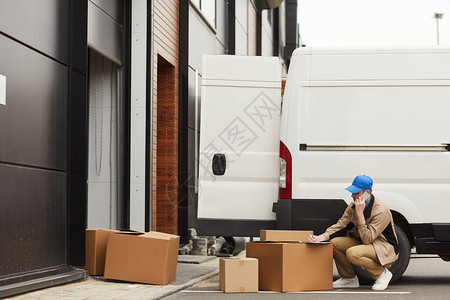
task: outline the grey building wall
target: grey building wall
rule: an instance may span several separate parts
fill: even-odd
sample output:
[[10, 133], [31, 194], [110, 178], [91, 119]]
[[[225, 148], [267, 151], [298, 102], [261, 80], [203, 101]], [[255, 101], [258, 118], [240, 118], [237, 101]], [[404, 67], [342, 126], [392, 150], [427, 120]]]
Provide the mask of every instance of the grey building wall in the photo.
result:
[[[201, 10], [191, 2], [189, 9], [189, 47], [188, 70], [188, 163], [188, 227], [196, 227], [197, 202], [196, 183], [197, 185], [196, 175], [198, 171], [196, 171], [196, 150], [195, 141], [198, 143], [199, 131], [199, 117], [200, 115], [202, 55], [205, 54], [226, 54], [227, 34], [226, 24], [227, 20], [226, 10], [227, 8], [225, 0], [218, 0], [216, 3], [216, 24], [212, 24], [202, 15]], [[196, 140], [196, 130], [198, 135]]]
[[118, 225], [118, 133], [118, 97], [117, 93], [118, 73], [118, 67], [113, 62], [97, 52], [91, 50], [89, 54], [90, 58], [89, 69], [89, 124], [88, 177], [88, 195], [87, 228], [107, 228], [116, 229]]
[[115, 229], [119, 227], [121, 211], [119, 209], [119, 199], [122, 200], [119, 185], [124, 184], [118, 179], [123, 179], [118, 175], [119, 166], [120, 148], [124, 143], [119, 138], [119, 116], [123, 114], [123, 98], [119, 90], [119, 74], [123, 71], [121, 67], [123, 60], [122, 52], [124, 37], [124, 0], [88, 0], [88, 44], [90, 49], [89, 54], [89, 70], [88, 74], [89, 86], [89, 91], [88, 164], [87, 228], [108, 228]]
[[236, 32], [235, 30], [236, 55], [248, 55], [248, 13], [249, 5], [248, 1], [238, 0], [236, 1], [235, 20], [235, 24]]
[[285, 9], [286, 31], [286, 46], [284, 52], [284, 59], [289, 63], [292, 53], [295, 49], [299, 47], [299, 37], [297, 17], [297, 9], [298, 7], [297, 0], [285, 0]]
[[[85, 157], [77, 157], [74, 153], [86, 146], [83, 128], [77, 128], [76, 135], [72, 132], [74, 125], [83, 120], [83, 109], [86, 101], [87, 3], [82, 1], [60, 0], [5, 0], [0, 2], [0, 74], [6, 77], [6, 105], [0, 105], [0, 232], [2, 239], [0, 246], [0, 298], [19, 292], [27, 292], [26, 284], [28, 280], [68, 271], [68, 265], [74, 261], [74, 237], [78, 234], [84, 236], [85, 216], [77, 216], [78, 221], [71, 223], [73, 215], [84, 209], [83, 198], [72, 200], [86, 191], [83, 186], [76, 192], [71, 191], [73, 186], [86, 181]], [[84, 250], [84, 237], [80, 245]]]
[[66, 207], [67, 149], [68, 75], [68, 31], [69, 1], [22, 1], [22, 6], [12, 1], [2, 1], [0, 11], [0, 74], [6, 76], [6, 105], [0, 105], [0, 233], [4, 242], [0, 242], [0, 276], [24, 272], [66, 264]]
[[206, 18], [202, 16], [201, 12], [191, 3], [189, 10], [189, 65], [191, 69], [197, 70], [201, 71], [202, 63], [202, 54], [226, 54], [226, 47], [225, 10], [226, 8], [224, 0], [219, 0], [217, 3], [217, 27], [210, 23]]
[[274, 42], [274, 32], [272, 27], [273, 23], [273, 10], [263, 10], [261, 14], [262, 23], [262, 27], [261, 34], [262, 32], [261, 41], [261, 55], [264, 56], [274, 56], [273, 46]]

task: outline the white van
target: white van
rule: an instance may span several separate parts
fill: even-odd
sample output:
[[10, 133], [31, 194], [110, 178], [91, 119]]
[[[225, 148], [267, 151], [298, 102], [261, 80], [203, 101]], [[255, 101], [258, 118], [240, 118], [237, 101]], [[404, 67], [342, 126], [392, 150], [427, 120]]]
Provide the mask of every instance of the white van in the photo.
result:
[[[227, 173], [212, 177], [206, 190], [199, 189], [198, 232], [203, 234], [257, 236], [260, 229], [272, 228], [283, 229], [313, 229], [318, 235], [338, 219], [351, 201], [350, 194], [343, 189], [350, 184], [356, 175], [365, 174], [374, 178], [373, 193], [391, 208], [400, 244], [400, 259], [390, 267], [396, 281], [408, 266], [410, 249], [414, 246], [417, 252], [438, 254], [445, 260], [450, 259], [450, 117], [450, 48], [416, 49], [324, 49], [302, 48], [293, 52], [283, 99], [279, 139], [275, 140], [275, 134], [259, 135], [271, 149], [249, 148], [241, 153], [241, 157], [247, 155], [263, 157], [258, 153], [265, 153], [272, 158], [274, 145], [279, 143], [281, 166], [269, 165], [261, 172], [255, 159], [251, 165], [245, 165], [244, 159], [228, 165], [234, 176], [227, 177]], [[202, 130], [215, 125], [204, 120], [211, 111], [209, 94], [202, 94]], [[227, 186], [227, 197], [213, 202], [221, 191], [214, 188], [220, 185]], [[279, 195], [274, 196], [273, 180], [276, 176], [280, 183]], [[250, 80], [250, 72], [234, 67], [236, 75], [243, 71]], [[239, 87], [230, 87], [229, 93], [240, 94]], [[231, 154], [226, 147], [220, 151], [228, 158]], [[205, 178], [200, 176], [200, 187], [205, 187]], [[211, 63], [204, 64], [204, 68], [210, 67], [215, 58], [210, 57]], [[259, 196], [259, 187], [263, 188], [265, 195]], [[255, 192], [255, 198], [245, 195]], [[232, 109], [224, 104], [222, 110]], [[241, 195], [239, 188], [245, 189], [245, 193]], [[230, 62], [238, 58], [229, 57]], [[274, 97], [272, 103], [278, 103]]]

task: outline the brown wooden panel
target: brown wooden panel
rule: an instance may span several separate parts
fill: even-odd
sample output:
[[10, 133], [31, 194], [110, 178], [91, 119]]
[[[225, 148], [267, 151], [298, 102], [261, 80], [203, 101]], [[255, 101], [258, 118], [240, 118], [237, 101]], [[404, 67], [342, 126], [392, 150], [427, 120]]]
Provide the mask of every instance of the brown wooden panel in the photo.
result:
[[155, 43], [154, 54], [153, 77], [154, 87], [152, 92], [154, 96], [152, 105], [153, 111], [153, 143], [152, 148], [153, 158], [152, 163], [153, 167], [152, 180], [153, 184], [152, 193], [153, 201], [152, 205], [153, 211], [153, 229], [170, 233], [177, 233], [178, 226], [177, 222], [178, 216], [177, 198], [178, 154], [178, 54], [179, 48], [178, 1], [173, 0], [167, 1], [156, 0], [155, 5], [154, 28], [154, 39]]
[[178, 19], [178, 9], [173, 7], [174, 6], [170, 7], [165, 5], [159, 5], [161, 4], [157, 1], [156, 0], [154, 10], [155, 8], [155, 14], [158, 13], [158, 14], [166, 16], [171, 19]]
[[155, 45], [155, 50], [156, 48], [158, 52], [160, 56], [161, 56], [170, 63], [175, 66], [178, 66], [178, 58], [176, 54], [175, 55], [167, 50], [168, 49], [164, 49], [164, 47], [160, 45]]
[[161, 49], [158, 49], [158, 54], [161, 54], [161, 50], [162, 50], [173, 55], [176, 59], [178, 62], [178, 48], [174, 49], [178, 44], [177, 40], [168, 39], [163, 36], [160, 30], [155, 29], [155, 33], [159, 33], [159, 36], [155, 36], [155, 39], [154, 39], [156, 46], [160, 46]]
[[[179, 43], [169, 40], [171, 39], [165, 39], [164, 36], [155, 36], [155, 47], [159, 46], [158, 53], [160, 56], [162, 51], [169, 53], [175, 57], [177, 61], [178, 59], [178, 49], [174, 50], [173, 48]], [[159, 30], [155, 30], [155, 33], [161, 33], [161, 31]]]
[[168, 66], [169, 62], [159, 56], [157, 62], [158, 62], [157, 95], [157, 136], [156, 159], [156, 188], [151, 192], [156, 196], [153, 204], [154, 212], [153, 226], [154, 230], [170, 233], [177, 233], [178, 226], [177, 222], [178, 214], [178, 188], [177, 184], [178, 168], [178, 70], [173, 66]]
[[174, 36], [178, 36], [178, 24], [173, 23], [173, 20], [170, 19], [166, 17], [159, 15], [160, 16], [156, 15], [154, 20], [159, 23], [154, 25], [157, 26], [160, 24], [163, 24], [163, 26], [168, 27], [174, 28], [175, 32]]
[[175, 47], [178, 45], [178, 41], [174, 39], [170, 39], [166, 38], [168, 36], [164, 34], [166, 33], [164, 30], [158, 29], [155, 28], [155, 34], [159, 34], [156, 36], [155, 37], [155, 42], [160, 45], [165, 45], [166, 47], [170, 47], [167, 49], [167, 48], [164, 50], [169, 50], [171, 52], [175, 55], [178, 53], [178, 49]]
[[169, 24], [164, 20], [163, 20], [159, 18], [154, 20], [155, 30], [155, 34], [157, 30], [159, 33], [166, 37], [170, 37], [173, 41], [177, 42], [178, 38], [178, 27], [171, 26], [171, 24]]
[[164, 8], [173, 12], [174, 14], [174, 15], [178, 16], [178, 9], [179, 11], [178, 1], [174, 1], [156, 0], [155, 2], [155, 6], [163, 7]]

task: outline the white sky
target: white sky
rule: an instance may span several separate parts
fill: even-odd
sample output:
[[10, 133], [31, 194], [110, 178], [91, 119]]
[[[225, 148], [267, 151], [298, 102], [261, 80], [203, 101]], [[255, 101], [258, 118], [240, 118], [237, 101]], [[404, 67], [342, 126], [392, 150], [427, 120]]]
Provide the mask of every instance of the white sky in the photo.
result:
[[443, 19], [439, 20], [440, 46], [450, 46], [450, 0], [316, 0], [298, 0], [298, 21], [300, 25], [300, 33], [303, 43], [309, 46], [337, 46], [341, 47], [352, 46], [436, 46], [437, 40], [435, 12], [444, 13]]

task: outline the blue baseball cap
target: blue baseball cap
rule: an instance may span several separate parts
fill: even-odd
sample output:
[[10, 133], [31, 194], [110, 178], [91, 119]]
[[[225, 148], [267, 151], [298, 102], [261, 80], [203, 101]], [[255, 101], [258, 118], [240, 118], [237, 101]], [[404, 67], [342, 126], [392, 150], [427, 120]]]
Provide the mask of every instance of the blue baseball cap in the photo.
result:
[[372, 190], [373, 181], [369, 176], [363, 175], [359, 175], [358, 177], [357, 175], [353, 181], [352, 185], [346, 188], [346, 190], [352, 193], [357, 193], [361, 191], [362, 190]]

